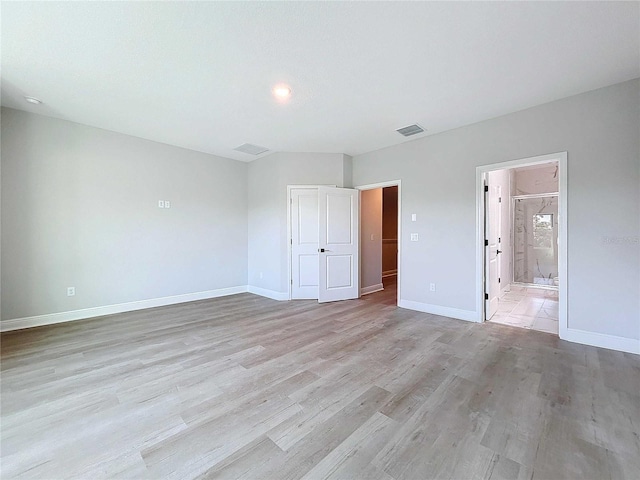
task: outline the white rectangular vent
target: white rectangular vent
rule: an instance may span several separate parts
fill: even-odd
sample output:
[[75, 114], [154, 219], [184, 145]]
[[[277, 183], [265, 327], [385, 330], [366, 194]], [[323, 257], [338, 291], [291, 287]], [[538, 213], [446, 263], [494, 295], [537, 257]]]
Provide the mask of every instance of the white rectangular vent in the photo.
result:
[[417, 124], [413, 124], [396, 130], [396, 131], [406, 137], [414, 135], [420, 133], [424, 132], [425, 130]]
[[264, 147], [259, 146], [246, 143], [242, 145], [234, 149], [234, 150], [245, 153], [253, 155], [258, 155], [265, 152], [269, 151], [269, 149]]

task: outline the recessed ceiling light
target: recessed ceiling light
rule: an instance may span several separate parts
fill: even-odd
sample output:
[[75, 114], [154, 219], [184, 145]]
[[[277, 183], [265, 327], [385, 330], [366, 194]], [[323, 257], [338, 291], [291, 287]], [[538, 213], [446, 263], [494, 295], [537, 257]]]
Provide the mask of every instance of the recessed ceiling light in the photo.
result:
[[34, 97], [28, 96], [26, 96], [24, 97], [27, 102], [38, 105], [43, 103], [42, 101]]
[[286, 99], [290, 97], [291, 93], [292, 93], [291, 88], [286, 85], [278, 85], [273, 88], [273, 94], [279, 99]]

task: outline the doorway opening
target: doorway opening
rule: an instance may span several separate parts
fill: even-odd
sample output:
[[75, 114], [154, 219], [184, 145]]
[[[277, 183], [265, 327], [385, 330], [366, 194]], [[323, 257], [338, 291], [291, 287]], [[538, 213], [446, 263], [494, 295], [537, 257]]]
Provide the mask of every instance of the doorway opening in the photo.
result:
[[400, 263], [400, 181], [382, 183], [357, 187], [361, 191], [360, 212], [360, 246], [361, 284], [360, 295], [367, 295], [375, 293], [376, 297], [385, 296], [384, 302], [393, 305], [397, 305], [400, 298], [399, 273]]
[[478, 190], [478, 261], [478, 301], [479, 321], [487, 321], [536, 330], [563, 336], [567, 328], [566, 301], [566, 153], [559, 153], [477, 168]]

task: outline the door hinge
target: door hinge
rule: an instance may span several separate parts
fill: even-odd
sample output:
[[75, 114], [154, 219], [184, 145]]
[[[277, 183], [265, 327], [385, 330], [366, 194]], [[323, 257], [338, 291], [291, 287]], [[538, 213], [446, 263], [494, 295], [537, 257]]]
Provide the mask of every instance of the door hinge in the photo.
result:
[[290, 239], [290, 243], [292, 246], [293, 242], [292, 239]]
[[500, 196], [498, 199], [498, 203], [501, 203], [501, 199], [502, 200]]
[[489, 190], [489, 189], [488, 185], [485, 185], [484, 188], [484, 192], [488, 192]]
[[485, 241], [484, 245], [487, 246], [489, 245], [488, 239], [485, 239], [484, 243]]
[[501, 282], [501, 278], [499, 276], [498, 280], [499, 284]]
[[293, 285], [293, 279], [291, 279], [291, 285]]
[[489, 300], [489, 294], [487, 293], [485, 293], [485, 300]]
[[501, 243], [501, 237], [498, 237], [498, 243]]

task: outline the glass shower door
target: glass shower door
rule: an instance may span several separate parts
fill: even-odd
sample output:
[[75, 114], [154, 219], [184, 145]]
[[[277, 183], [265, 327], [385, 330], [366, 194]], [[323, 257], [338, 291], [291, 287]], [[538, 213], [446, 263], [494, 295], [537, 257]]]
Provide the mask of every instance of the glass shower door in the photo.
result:
[[546, 285], [551, 286], [557, 285], [558, 269], [558, 196], [528, 196], [524, 198], [513, 197], [514, 251], [513, 263], [514, 267], [514, 282], [528, 284]]

